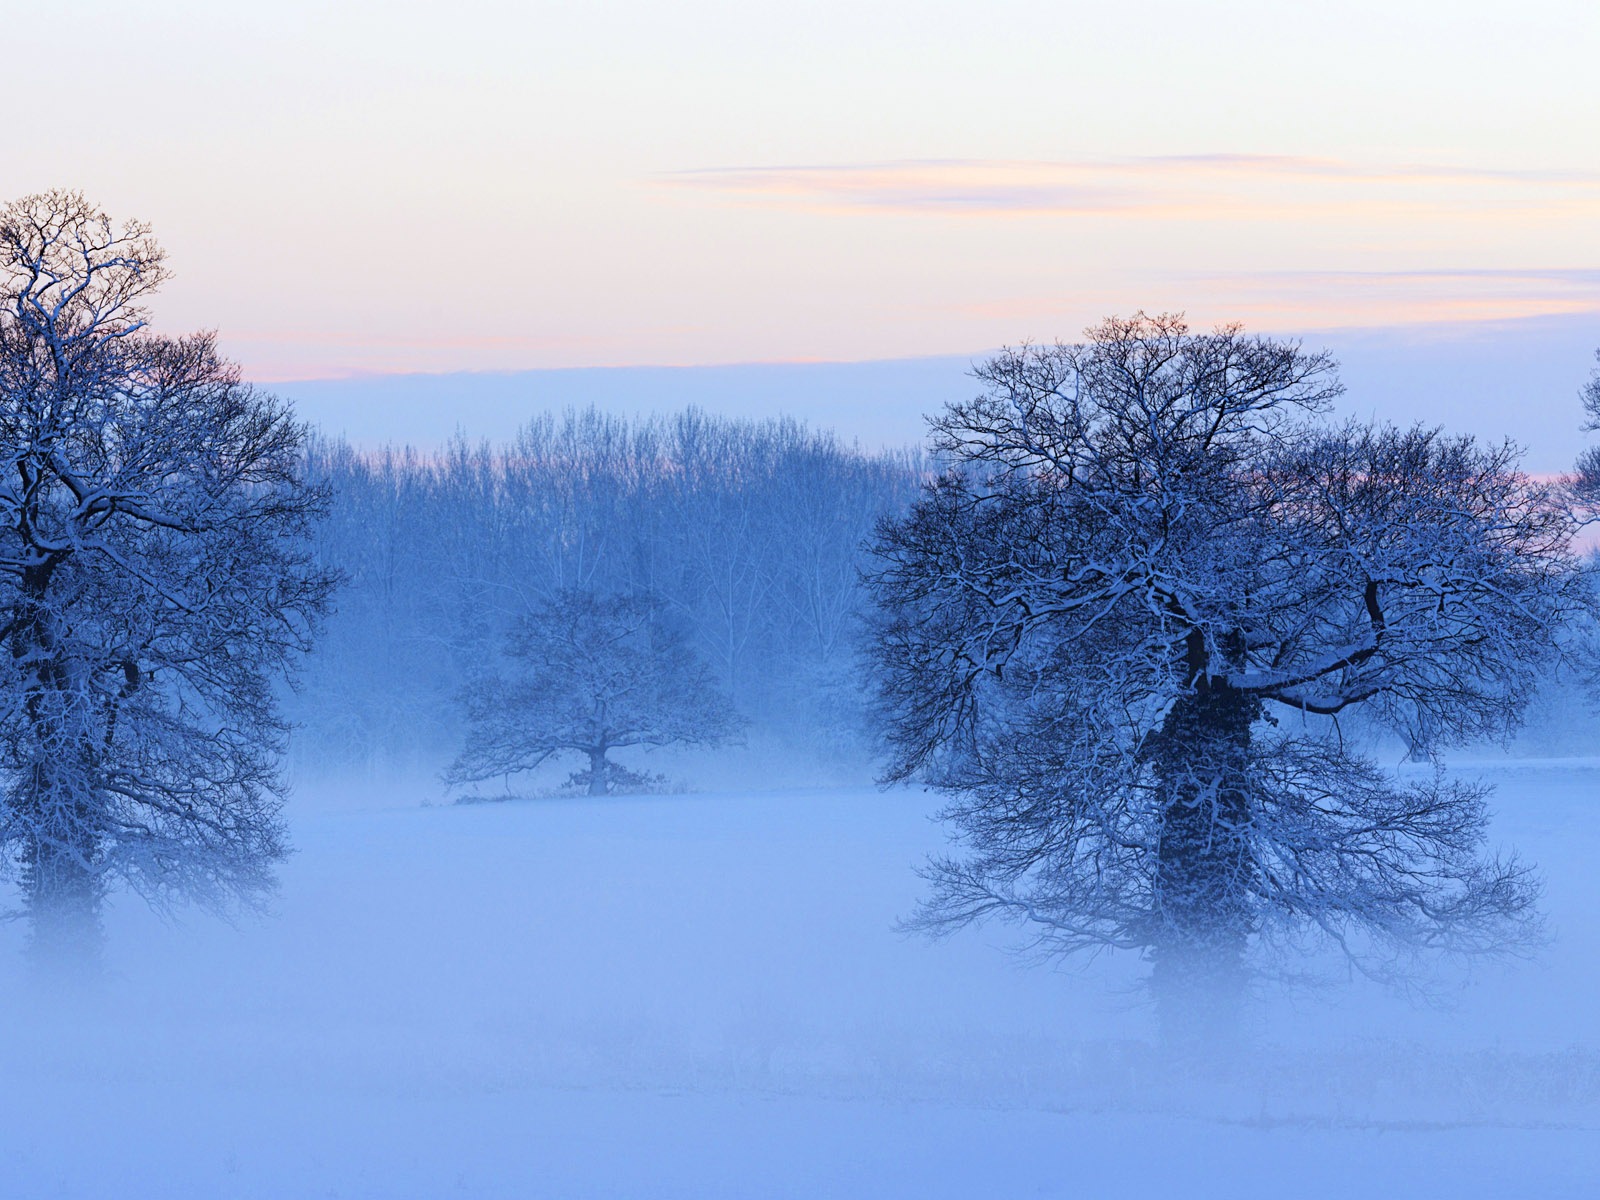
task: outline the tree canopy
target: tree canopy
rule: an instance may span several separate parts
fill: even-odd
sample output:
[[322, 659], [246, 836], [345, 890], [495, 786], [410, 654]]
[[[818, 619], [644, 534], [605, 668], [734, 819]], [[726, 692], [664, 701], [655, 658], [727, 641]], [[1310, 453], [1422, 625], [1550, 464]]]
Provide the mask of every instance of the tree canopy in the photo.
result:
[[216, 905], [257, 900], [271, 885], [271, 865], [284, 854], [276, 758], [286, 734], [275, 708], [274, 681], [290, 670], [326, 605], [335, 577], [310, 563], [308, 537], [326, 497], [303, 481], [304, 431], [284, 404], [247, 386], [207, 333], [173, 339], [149, 331], [142, 301], [165, 277], [163, 254], [142, 224], [117, 225], [75, 193], [57, 192], [22, 199], [0, 212], [0, 617], [0, 845], [20, 876], [37, 943], [90, 943], [104, 889], [121, 880], [156, 902], [185, 899]]
[[485, 674], [466, 690], [469, 731], [466, 747], [445, 776], [448, 784], [462, 785], [532, 770], [560, 752], [586, 754], [590, 765], [569, 781], [597, 795], [646, 781], [608, 758], [611, 750], [635, 746], [718, 745], [734, 734], [741, 724], [731, 705], [650, 596], [635, 594], [600, 595], [583, 590], [562, 590], [526, 614], [513, 631], [505, 654], [514, 671]]
[[881, 524], [871, 585], [880, 608], [872, 649], [894, 780], [920, 776], [952, 796], [946, 814], [966, 851], [930, 864], [933, 892], [915, 922], [935, 932], [995, 914], [1026, 922], [1043, 948], [1062, 953], [1115, 946], [1148, 955], [1162, 1020], [1176, 1028], [1210, 999], [1232, 1010], [1252, 952], [1328, 940], [1368, 973], [1399, 980], [1423, 951], [1481, 952], [1519, 945], [1534, 931], [1536, 881], [1518, 861], [1484, 854], [1484, 789], [1440, 774], [1399, 776], [1372, 763], [1341, 732], [1338, 716], [1356, 706], [1412, 721], [1433, 746], [1508, 731], [1553, 654], [1557, 627], [1592, 603], [1570, 548], [1575, 522], [1555, 491], [1518, 471], [1516, 451], [1426, 429], [1327, 422], [1326, 410], [1341, 389], [1329, 358], [1231, 327], [1196, 335], [1178, 318], [1141, 316], [1099, 324], [1082, 344], [1008, 350], [975, 371], [984, 391], [933, 420], [933, 448], [948, 465], [906, 518]]

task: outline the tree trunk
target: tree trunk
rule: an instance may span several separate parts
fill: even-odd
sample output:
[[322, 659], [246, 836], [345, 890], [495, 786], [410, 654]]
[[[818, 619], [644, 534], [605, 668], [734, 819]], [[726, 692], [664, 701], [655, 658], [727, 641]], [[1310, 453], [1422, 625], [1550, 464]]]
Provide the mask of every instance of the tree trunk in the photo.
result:
[[1249, 900], [1253, 867], [1249, 834], [1251, 814], [1249, 770], [1251, 727], [1260, 714], [1260, 700], [1204, 673], [1203, 647], [1190, 645], [1190, 661], [1196, 668], [1191, 692], [1180, 698], [1167, 716], [1155, 748], [1155, 772], [1164, 796], [1156, 878], [1151, 985], [1164, 1038], [1174, 1048], [1193, 1049], [1227, 1044], [1236, 1030], [1245, 986], [1244, 956], [1253, 924]]
[[24, 708], [32, 734], [31, 763], [7, 800], [25, 832], [20, 883], [30, 925], [29, 952], [37, 967], [51, 975], [93, 974], [101, 947], [100, 907], [104, 889], [96, 865], [100, 852], [102, 815], [97, 794], [98, 756], [93, 715], [88, 711], [86, 690], [76, 686], [72, 664], [61, 647], [47, 594], [54, 563], [48, 562], [23, 573], [23, 597], [12, 644], [15, 665], [23, 674]]
[[69, 978], [95, 975], [99, 966], [104, 935], [100, 920], [102, 887], [98, 876], [75, 853], [47, 843], [37, 843], [25, 852], [22, 882], [30, 926], [28, 953], [39, 973], [50, 978]]
[[30, 926], [28, 952], [36, 968], [47, 977], [93, 976], [98, 966], [102, 944], [100, 912], [104, 888], [94, 863], [98, 855], [95, 814], [81, 793], [81, 781], [57, 769], [58, 763], [37, 763], [13, 799], [32, 827], [22, 855], [21, 890]]
[[607, 747], [601, 746], [588, 751], [590, 762], [588, 794], [592, 796], [608, 795], [607, 765]]

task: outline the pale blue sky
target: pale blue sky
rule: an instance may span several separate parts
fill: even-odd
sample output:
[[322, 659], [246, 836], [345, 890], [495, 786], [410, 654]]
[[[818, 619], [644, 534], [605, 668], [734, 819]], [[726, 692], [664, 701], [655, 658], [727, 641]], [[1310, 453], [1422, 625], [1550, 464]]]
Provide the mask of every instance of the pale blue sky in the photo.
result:
[[1600, 312], [1600, 6], [1589, 3], [1140, 3], [850, 3], [512, 4], [481, 0], [446, 3], [69, 3], [7, 8], [11, 129], [1, 170], [8, 196], [53, 186], [78, 186], [117, 215], [152, 221], [177, 271], [159, 310], [164, 326], [219, 328], [225, 347], [259, 378], [291, 379], [367, 372], [959, 355], [1026, 338], [1072, 337], [1098, 315], [1141, 307], [1296, 329]]

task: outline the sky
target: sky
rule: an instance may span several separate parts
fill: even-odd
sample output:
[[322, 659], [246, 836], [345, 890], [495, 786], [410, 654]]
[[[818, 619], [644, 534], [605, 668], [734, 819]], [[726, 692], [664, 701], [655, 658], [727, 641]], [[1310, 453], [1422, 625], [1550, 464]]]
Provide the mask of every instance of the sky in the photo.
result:
[[[508, 442], [533, 415], [591, 406], [622, 415], [666, 415], [691, 406], [734, 418], [798, 417], [869, 449], [904, 448], [922, 440], [928, 416], [979, 391], [970, 374], [980, 354], [853, 362], [757, 363], [680, 367], [640, 366], [374, 375], [276, 383], [272, 388], [292, 401], [303, 418], [362, 449], [405, 443], [423, 450], [439, 447], [458, 433], [496, 443]], [[1569, 471], [1580, 441], [1579, 385], [1592, 365], [1600, 330], [1591, 314], [1414, 325], [1386, 329], [1341, 328], [1304, 336], [1305, 347], [1333, 354], [1346, 389], [1331, 417], [1439, 426], [1495, 444], [1509, 438], [1521, 448], [1524, 468], [1543, 475]]]
[[176, 272], [155, 309], [162, 329], [212, 328], [253, 379], [276, 382], [400, 373], [851, 361], [966, 355], [1025, 340], [1070, 339], [1107, 313], [1186, 311], [1197, 326], [1230, 319], [1267, 332], [1457, 326], [1545, 318], [1600, 322], [1599, 6], [1588, 0], [1338, 3], [1147, 1], [1136, 6], [1029, 0], [612, 3], [362, 0], [221, 5], [214, 0], [66, 1], [6, 8], [11, 131], [0, 175], [10, 197], [57, 186], [79, 188], [113, 214], [151, 222]]

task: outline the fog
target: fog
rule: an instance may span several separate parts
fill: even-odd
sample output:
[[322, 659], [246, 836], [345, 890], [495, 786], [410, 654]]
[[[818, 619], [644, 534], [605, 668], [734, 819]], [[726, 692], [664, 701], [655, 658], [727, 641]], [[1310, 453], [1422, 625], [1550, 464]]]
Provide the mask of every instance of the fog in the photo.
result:
[[[1260, 978], [1251, 994], [1242, 1044], [1199, 1059], [1164, 1055], [1135, 954], [1064, 963], [1030, 957], [1016, 928], [992, 923], [934, 942], [898, 929], [925, 890], [916, 868], [947, 845], [934, 792], [880, 787], [859, 665], [859, 548], [877, 516], [902, 510], [923, 469], [914, 455], [864, 449], [792, 422], [629, 420], [581, 411], [433, 455], [321, 446], [316, 468], [341, 489], [317, 554], [349, 575], [336, 613], [286, 708], [298, 724], [287, 818], [293, 848], [267, 915], [230, 922], [188, 911], [164, 918], [128, 894], [110, 900], [104, 977], [74, 990], [27, 980], [23, 921], [0, 924], [11, 986], [0, 1000], [1, 1177], [6, 1195], [180, 1197], [1225, 1195], [1231, 1197], [1589, 1195], [1600, 1170], [1600, 1054], [1593, 1001], [1600, 988], [1600, 770], [1595, 721], [1576, 682], [1553, 678], [1516, 742], [1457, 750], [1447, 769], [1494, 783], [1492, 840], [1540, 866], [1547, 941], [1526, 959], [1440, 967], [1404, 994], [1351, 975], [1336, 958], [1284, 964], [1314, 979]], [[440, 780], [464, 736], [458, 690], [499, 648], [531, 595], [576, 582], [591, 588], [650, 586], [750, 721], [740, 740], [721, 749], [621, 751], [627, 765], [660, 780], [648, 795], [574, 795], [566, 758], [503, 788], [447, 789]], [[1380, 759], [1410, 773], [1391, 731], [1372, 728]]]
[[[942, 843], [929, 794], [915, 789], [734, 787], [672, 795], [452, 805], [426, 777], [362, 784], [302, 781], [289, 813], [296, 844], [272, 918], [232, 926], [199, 917], [164, 924], [129, 897], [112, 906], [107, 977], [96, 993], [71, 1000], [8, 988], [3, 1057], [5, 1177], [10, 1195], [224, 1196], [898, 1196], [1152, 1194], [1266, 1196], [1585, 1194], [1600, 1166], [1600, 1052], [1594, 1043], [1593, 998], [1600, 979], [1600, 824], [1593, 802], [1600, 762], [1460, 763], [1498, 783], [1496, 834], [1542, 864], [1552, 938], [1535, 960], [1443, 977], [1442, 1008], [1352, 982], [1313, 988], [1259, 987], [1246, 1048], [1226, 1062], [1191, 1068], [1162, 1063], [1133, 962], [1109, 958], [1071, 972], [1018, 959], [1013, 932], [995, 925], [932, 944], [893, 929], [919, 894], [913, 866]], [[669, 755], [673, 775], [693, 779], [696, 761]], [[13, 929], [0, 948], [15, 963], [21, 938]]]

